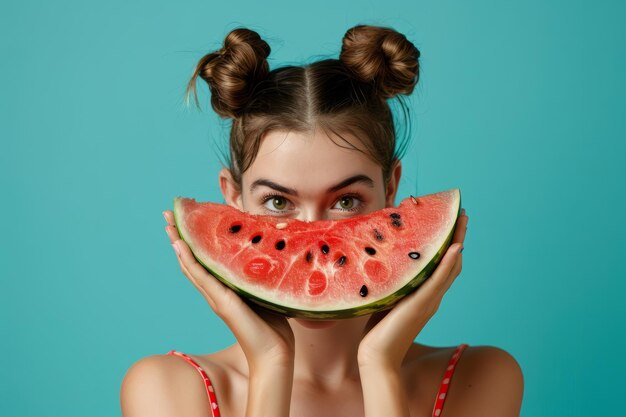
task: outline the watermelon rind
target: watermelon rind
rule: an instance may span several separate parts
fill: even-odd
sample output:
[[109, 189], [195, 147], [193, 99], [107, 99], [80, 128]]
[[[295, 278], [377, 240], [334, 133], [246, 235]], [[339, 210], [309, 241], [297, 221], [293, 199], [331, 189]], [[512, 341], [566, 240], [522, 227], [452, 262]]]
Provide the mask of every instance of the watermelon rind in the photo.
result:
[[[459, 188], [455, 188], [458, 198], [457, 216], [453, 226], [448, 234], [441, 247], [421, 271], [397, 291], [383, 298], [351, 308], [331, 310], [309, 310], [293, 308], [261, 298], [232, 283], [213, 268], [195, 255], [192, 250], [195, 259], [216, 278], [244, 298], [252, 301], [262, 308], [291, 317], [312, 320], [327, 320], [348, 319], [390, 309], [401, 299], [418, 288], [432, 275], [451, 244], [454, 233], [461, 211], [461, 196]], [[181, 223], [178, 214], [181, 210], [179, 204], [180, 200], [177, 196], [174, 200], [174, 218], [180, 237], [189, 245], [190, 239], [185, 235], [184, 228], [179, 227]]]

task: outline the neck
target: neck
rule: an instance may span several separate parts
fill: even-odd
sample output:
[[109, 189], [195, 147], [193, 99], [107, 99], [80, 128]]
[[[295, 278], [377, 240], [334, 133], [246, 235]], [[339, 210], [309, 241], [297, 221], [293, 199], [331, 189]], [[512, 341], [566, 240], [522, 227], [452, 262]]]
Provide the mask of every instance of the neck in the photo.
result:
[[359, 381], [359, 372], [357, 358], [358, 347], [364, 335], [363, 333], [369, 316], [356, 317], [358, 318], [340, 320], [329, 322], [316, 322], [294, 319], [289, 319], [289, 323], [293, 331], [295, 339], [294, 378], [293, 379], [336, 388], [348, 380]]

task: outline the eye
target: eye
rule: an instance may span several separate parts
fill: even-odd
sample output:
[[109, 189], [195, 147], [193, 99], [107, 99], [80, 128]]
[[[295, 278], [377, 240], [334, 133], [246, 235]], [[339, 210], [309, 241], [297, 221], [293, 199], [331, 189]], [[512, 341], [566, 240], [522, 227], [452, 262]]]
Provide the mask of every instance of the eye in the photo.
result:
[[288, 201], [285, 197], [277, 194], [271, 194], [264, 196], [262, 200], [264, 208], [270, 211], [283, 211], [287, 207]]
[[353, 195], [344, 195], [336, 202], [339, 206], [338, 209], [345, 211], [355, 211], [361, 208], [362, 201], [359, 196]]
[[342, 197], [339, 201], [339, 203], [343, 209], [351, 209], [354, 205], [354, 198], [352, 197]]
[[282, 197], [275, 197], [271, 199], [271, 200], [273, 207], [274, 208], [280, 210], [284, 209], [286, 206], [286, 200]]

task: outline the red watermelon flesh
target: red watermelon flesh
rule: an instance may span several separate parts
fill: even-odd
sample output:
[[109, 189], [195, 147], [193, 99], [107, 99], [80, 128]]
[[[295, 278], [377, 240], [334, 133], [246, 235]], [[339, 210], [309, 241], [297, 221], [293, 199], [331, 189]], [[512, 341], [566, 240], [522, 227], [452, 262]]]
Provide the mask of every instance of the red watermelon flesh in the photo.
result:
[[189, 246], [197, 260], [218, 279], [241, 295], [265, 307], [289, 316], [313, 319], [334, 319], [354, 317], [392, 307], [401, 298], [416, 288], [430, 276], [450, 244], [461, 206], [460, 189], [454, 189], [418, 197], [405, 198], [398, 206], [344, 219], [308, 222], [282, 217], [249, 214], [230, 206], [180, 197], [174, 199], [175, 220], [181, 237]]

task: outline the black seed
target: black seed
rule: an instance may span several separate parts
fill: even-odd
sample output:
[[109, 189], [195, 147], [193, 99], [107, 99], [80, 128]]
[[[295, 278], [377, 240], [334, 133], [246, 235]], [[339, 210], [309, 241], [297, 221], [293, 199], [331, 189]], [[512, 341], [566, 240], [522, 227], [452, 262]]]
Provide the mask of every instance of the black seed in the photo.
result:
[[363, 285], [360, 290], [359, 294], [363, 297], [367, 296], [368, 292], [368, 287], [367, 289], [366, 285]]
[[281, 250], [285, 248], [285, 241], [283, 240], [279, 240], [275, 245], [276, 249]]
[[242, 226], [240, 225], [233, 225], [229, 228], [229, 232], [232, 233], [236, 233], [240, 231]]
[[366, 247], [365, 249], [366, 253], [368, 253], [370, 255], [374, 255], [376, 254], [376, 250], [375, 249], [370, 247]]
[[400, 227], [402, 226], [402, 222], [398, 219], [393, 219], [392, 221], [392, 225], [396, 227]]
[[345, 264], [346, 260], [346, 256], [341, 256], [337, 261], [337, 263], [341, 266], [343, 266]]
[[261, 241], [262, 237], [261, 235], [256, 235], [252, 238], [251, 242], [254, 244], [255, 244]]
[[383, 237], [381, 233], [376, 229], [374, 229], [375, 236], [377, 240], [382, 241], [383, 239]]
[[393, 219], [397, 219], [398, 221], [401, 217], [400, 214], [396, 213], [391, 213], [390, 216]]
[[407, 255], [413, 259], [418, 259], [420, 256], [421, 255], [417, 252], [411, 252]]
[[306, 255], [306, 259], [307, 263], [310, 263], [312, 259], [312, 255], [311, 251], [308, 251]]
[[328, 245], [324, 244], [325, 245], [322, 245], [321, 249], [324, 254], [327, 254], [329, 252], [329, 248]]

